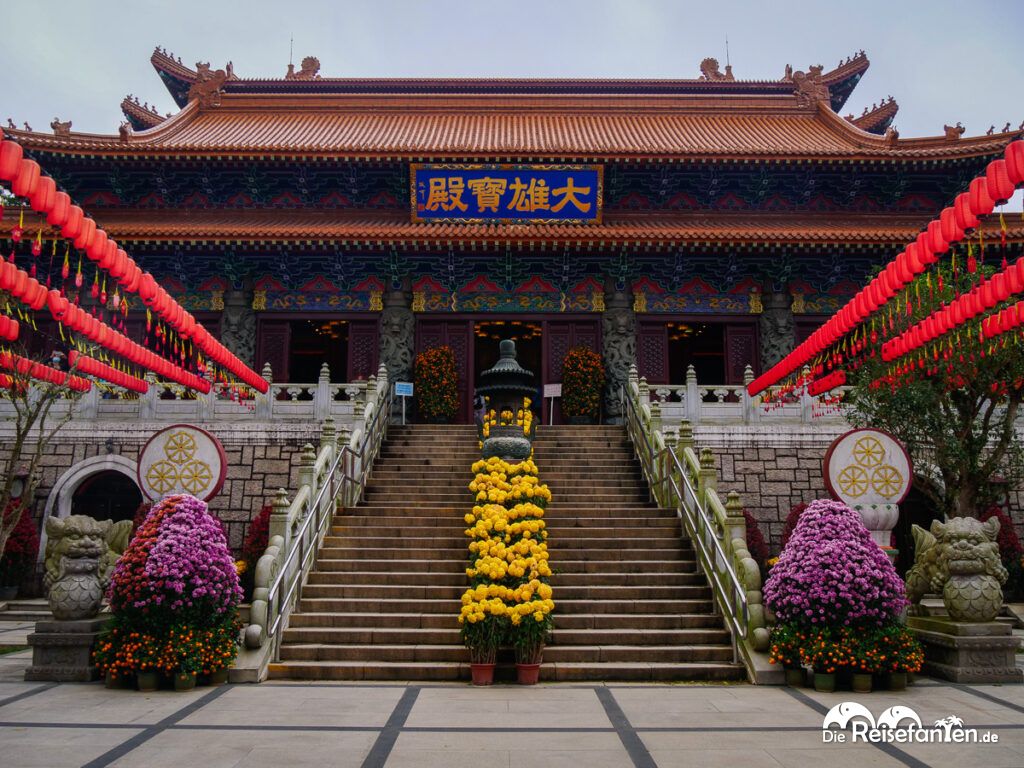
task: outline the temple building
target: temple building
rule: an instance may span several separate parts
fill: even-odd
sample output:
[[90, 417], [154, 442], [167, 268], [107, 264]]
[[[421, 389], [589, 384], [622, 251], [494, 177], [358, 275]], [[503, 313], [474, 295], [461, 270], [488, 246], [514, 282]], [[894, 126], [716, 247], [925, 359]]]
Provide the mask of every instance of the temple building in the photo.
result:
[[[563, 356], [575, 344], [602, 351], [610, 374], [605, 416], [617, 417], [617, 391], [633, 361], [652, 384], [682, 384], [691, 365], [702, 384], [737, 384], [778, 360], [861, 287], [873, 266], [883, 265], [1021, 132], [1006, 130], [967, 138], [959, 124], [928, 138], [901, 138], [891, 125], [899, 107], [892, 97], [856, 116], [845, 114], [847, 100], [870, 64], [863, 51], [833, 68], [785, 69], [778, 80], [741, 80], [709, 58], [700, 63], [700, 77], [680, 80], [356, 79], [320, 76], [318, 59], [309, 57], [282, 78], [249, 78], [199, 62], [194, 69], [159, 48], [150, 60], [180, 109], [166, 117], [131, 96], [121, 103], [127, 121], [112, 135], [76, 133], [69, 122], [53, 121], [53, 133], [7, 130], [47, 172], [182, 303], [257, 371], [269, 363], [274, 381], [314, 381], [325, 360], [335, 381], [363, 381], [385, 363], [392, 381], [409, 380], [415, 353], [440, 344], [450, 344], [458, 360], [463, 422], [470, 422], [473, 387], [480, 372], [494, 363], [498, 338], [517, 338], [520, 361], [546, 385], [560, 382]], [[1024, 237], [1024, 226], [1014, 220], [1007, 231], [1013, 249]], [[557, 400], [545, 401], [543, 419], [558, 422]]]

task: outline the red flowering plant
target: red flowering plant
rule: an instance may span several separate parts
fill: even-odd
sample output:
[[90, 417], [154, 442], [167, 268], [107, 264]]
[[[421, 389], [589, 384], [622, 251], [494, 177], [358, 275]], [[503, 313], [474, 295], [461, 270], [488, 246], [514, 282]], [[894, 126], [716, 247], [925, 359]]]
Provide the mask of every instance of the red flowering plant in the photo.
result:
[[269, 526], [272, 504], [265, 504], [250, 522], [242, 546], [241, 558], [236, 565], [238, 569], [241, 583], [246, 599], [251, 599], [252, 592], [254, 587], [254, 576], [256, 564], [265, 552], [269, 542]]
[[108, 595], [114, 620], [100, 641], [94, 657], [102, 672], [110, 671], [116, 675], [153, 669], [165, 672], [213, 672], [230, 666], [236, 653], [239, 629], [238, 605], [243, 595], [221, 522], [210, 515], [204, 502], [185, 494], [166, 497], [154, 505], [114, 570]]
[[20, 516], [15, 525], [0, 558], [0, 586], [19, 586], [35, 567], [39, 548], [39, 537], [30, 511], [21, 507], [17, 502], [11, 501], [4, 513], [4, 523], [16, 514]]
[[999, 520], [1000, 528], [997, 539], [1000, 557], [1003, 565], [1008, 570], [1008, 578], [1003, 590], [1008, 602], [1012, 599], [1020, 598], [1024, 593], [1024, 547], [1016, 533], [1011, 517], [1000, 505], [994, 504], [980, 516], [980, 520], [984, 522], [994, 517]]
[[605, 382], [605, 370], [601, 356], [584, 345], [571, 348], [563, 360], [561, 407], [564, 418], [574, 421], [580, 420], [597, 421], [601, 408], [601, 399]]
[[418, 410], [421, 417], [428, 422], [451, 422], [456, 416], [459, 406], [458, 381], [455, 355], [451, 348], [446, 345], [428, 349], [416, 357], [414, 369], [415, 396]]

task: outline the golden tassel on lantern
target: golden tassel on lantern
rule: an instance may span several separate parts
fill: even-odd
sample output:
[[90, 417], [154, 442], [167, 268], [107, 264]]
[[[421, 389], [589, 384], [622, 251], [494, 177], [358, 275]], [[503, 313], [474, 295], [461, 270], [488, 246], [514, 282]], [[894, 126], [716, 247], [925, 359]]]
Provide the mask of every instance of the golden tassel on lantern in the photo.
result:
[[967, 261], [967, 269], [969, 273], [974, 274], [977, 270], [977, 261], [974, 255], [973, 246], [969, 240], [967, 243], [968, 256]]

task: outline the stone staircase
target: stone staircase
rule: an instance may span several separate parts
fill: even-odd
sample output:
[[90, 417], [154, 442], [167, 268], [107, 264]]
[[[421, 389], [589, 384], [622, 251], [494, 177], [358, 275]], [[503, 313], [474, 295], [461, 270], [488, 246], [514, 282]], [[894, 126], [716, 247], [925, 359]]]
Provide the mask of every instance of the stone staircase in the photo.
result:
[[[271, 678], [355, 680], [449, 680], [469, 678], [468, 656], [458, 637], [459, 598], [466, 587], [467, 541], [462, 517], [473, 501], [467, 489], [472, 461], [480, 458], [473, 426], [393, 426], [373, 474], [364, 505], [340, 511], [285, 634], [280, 663], [270, 664]], [[674, 512], [653, 506], [623, 427], [541, 427], [535, 445], [535, 459], [555, 498], [546, 513], [556, 602], [556, 631], [545, 652], [542, 680], [667, 680], [740, 679], [744, 669], [734, 663], [722, 621], [713, 615], [708, 584], [696, 568], [692, 550], [682, 539]]]

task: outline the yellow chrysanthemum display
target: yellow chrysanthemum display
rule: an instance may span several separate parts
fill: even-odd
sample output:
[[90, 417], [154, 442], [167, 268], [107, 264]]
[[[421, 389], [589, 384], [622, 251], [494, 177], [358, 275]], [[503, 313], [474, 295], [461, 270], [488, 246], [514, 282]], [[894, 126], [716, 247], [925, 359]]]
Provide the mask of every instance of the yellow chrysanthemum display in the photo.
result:
[[[473, 463], [474, 478], [467, 487], [477, 502], [464, 517], [469, 545], [469, 565], [466, 572], [473, 585], [464, 592], [459, 617], [463, 638], [475, 658], [492, 658], [497, 645], [507, 641], [516, 647], [518, 657], [536, 658], [552, 626], [554, 609], [553, 592], [548, 580], [551, 574], [543, 509], [551, 498], [550, 490], [538, 480], [538, 469], [532, 458], [513, 464], [495, 457]], [[514, 418], [525, 427], [532, 424], [528, 398], [519, 413], [502, 412], [501, 421]], [[485, 428], [499, 422], [492, 411], [485, 420]]]

